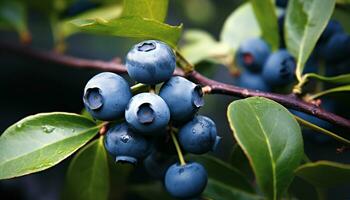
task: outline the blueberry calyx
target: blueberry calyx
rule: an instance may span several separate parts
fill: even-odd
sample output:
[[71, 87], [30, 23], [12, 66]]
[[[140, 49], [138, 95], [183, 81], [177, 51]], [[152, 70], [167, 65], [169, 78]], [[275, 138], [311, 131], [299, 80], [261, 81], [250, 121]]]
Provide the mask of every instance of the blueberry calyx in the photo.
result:
[[243, 53], [243, 59], [244, 63], [248, 64], [249, 65], [253, 64], [254, 62], [254, 58], [252, 54], [247, 52], [248, 53]]
[[155, 42], [149, 41], [145, 42], [144, 42], [138, 45], [137, 48], [138, 51], [146, 52], [151, 51], [155, 49], [156, 49], [156, 45]]
[[116, 162], [119, 163], [130, 163], [135, 165], [137, 163], [137, 159], [133, 157], [127, 156], [117, 156], [116, 158]]
[[87, 106], [92, 110], [96, 110], [100, 109], [103, 105], [104, 99], [103, 101], [103, 96], [101, 94], [101, 90], [99, 88], [95, 87], [93, 88], [88, 88], [85, 94], [83, 99]]
[[199, 108], [203, 106], [204, 104], [203, 96], [203, 92], [201, 86], [198, 85], [194, 87], [193, 92], [192, 100], [193, 104], [196, 107], [194, 108]]
[[155, 118], [155, 114], [153, 109], [151, 108], [151, 104], [149, 103], [144, 103], [140, 105], [137, 112], [137, 117], [139, 122], [143, 124], [149, 124], [153, 122]]

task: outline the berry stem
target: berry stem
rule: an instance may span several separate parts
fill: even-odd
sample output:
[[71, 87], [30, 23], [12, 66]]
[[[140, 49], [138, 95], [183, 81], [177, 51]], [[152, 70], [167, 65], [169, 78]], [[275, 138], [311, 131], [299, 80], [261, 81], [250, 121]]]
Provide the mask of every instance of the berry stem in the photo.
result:
[[174, 144], [176, 148], [177, 154], [178, 152], [178, 156], [180, 163], [182, 166], [186, 164], [186, 163], [183, 156], [181, 149], [176, 137], [174, 132], [172, 128], [172, 126], [170, 129], [170, 133]]
[[156, 85], [150, 85], [149, 88], [149, 92], [155, 94], [156, 92]]

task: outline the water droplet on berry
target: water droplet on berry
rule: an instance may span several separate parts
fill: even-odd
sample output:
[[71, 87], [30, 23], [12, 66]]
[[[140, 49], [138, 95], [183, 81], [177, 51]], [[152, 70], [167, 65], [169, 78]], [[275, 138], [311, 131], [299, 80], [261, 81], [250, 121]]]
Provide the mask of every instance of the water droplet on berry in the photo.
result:
[[127, 143], [129, 141], [130, 137], [131, 136], [126, 135], [123, 135], [121, 138], [121, 140], [123, 143]]

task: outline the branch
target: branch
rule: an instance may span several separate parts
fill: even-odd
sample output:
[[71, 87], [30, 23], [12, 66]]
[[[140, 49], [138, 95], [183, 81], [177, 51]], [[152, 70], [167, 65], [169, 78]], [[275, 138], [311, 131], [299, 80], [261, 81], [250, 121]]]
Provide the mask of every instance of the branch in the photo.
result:
[[[247, 89], [219, 82], [206, 77], [196, 71], [187, 72], [186, 77], [195, 82], [203, 86], [207, 86], [209, 94], [223, 94], [243, 98], [255, 96], [264, 97], [275, 101], [285, 106], [286, 107], [301, 111], [312, 115], [336, 125], [344, 127], [350, 130], [350, 120], [330, 112], [324, 110], [312, 104], [303, 101], [293, 94], [286, 95], [280, 94]], [[58, 54], [54, 52], [47, 52], [35, 50], [27, 47], [4, 43], [0, 43], [0, 51], [8, 53], [16, 54], [30, 58], [33, 58], [47, 62], [56, 63], [71, 67], [86, 69], [94, 69], [104, 71], [109, 71], [117, 73], [126, 73], [126, 69], [124, 65], [120, 63], [111, 61], [104, 61], [87, 59], [77, 58], [70, 56]], [[185, 76], [185, 74], [182, 69], [177, 68], [173, 74], [176, 75]]]

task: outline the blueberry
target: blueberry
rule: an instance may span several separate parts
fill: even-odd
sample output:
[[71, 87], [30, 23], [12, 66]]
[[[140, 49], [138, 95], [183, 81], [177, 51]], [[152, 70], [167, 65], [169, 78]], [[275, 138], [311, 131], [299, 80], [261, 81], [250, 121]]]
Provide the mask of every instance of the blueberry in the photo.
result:
[[134, 164], [140, 159], [146, 157], [150, 151], [151, 146], [149, 141], [147, 140], [141, 135], [135, 133], [130, 129], [126, 123], [121, 123], [123, 124], [118, 124], [110, 127], [106, 134], [105, 138], [105, 142], [104, 142], [106, 150], [112, 155], [116, 157], [116, 162], [126, 162]]
[[126, 57], [126, 66], [129, 76], [136, 81], [142, 83], [154, 85], [168, 80], [170, 79], [174, 71], [176, 64], [175, 56], [172, 49], [166, 44], [162, 42], [154, 40], [148, 40], [137, 44], [129, 51]]
[[276, 0], [276, 4], [277, 6], [282, 8], [286, 8], [288, 4], [288, 0]]
[[262, 70], [264, 62], [265, 62], [268, 57], [270, 53], [270, 49], [266, 42], [264, 40], [257, 38], [252, 38], [254, 39], [249, 39], [242, 42], [239, 48], [236, 53], [236, 61], [239, 66], [244, 67], [249, 70], [251, 71], [258, 72]]
[[214, 151], [221, 139], [221, 137], [217, 136], [217, 131], [215, 123], [209, 118], [204, 116], [199, 115], [194, 117], [191, 121], [187, 122], [180, 130], [178, 134], [179, 143], [184, 150], [190, 153], [199, 154], [207, 153], [208, 151], [212, 150]]
[[324, 48], [322, 52], [323, 55], [327, 62], [338, 62], [347, 58], [350, 53], [350, 36], [345, 33], [336, 33], [329, 39]]
[[240, 75], [237, 81], [237, 84], [241, 87], [257, 90], [264, 91], [270, 91], [271, 89], [270, 87], [265, 81], [260, 74], [258, 74], [252, 73], [246, 70], [240, 74]]
[[262, 74], [264, 79], [269, 85], [274, 86], [285, 85], [290, 83], [293, 82], [296, 65], [295, 59], [293, 58], [291, 54], [289, 54], [287, 50], [282, 49], [271, 54], [264, 65], [263, 73]]
[[159, 94], [162, 97], [169, 107], [171, 115], [172, 120], [180, 122], [186, 121], [191, 119], [198, 110], [198, 109], [204, 105], [203, 94], [200, 86], [195, 84], [188, 80], [182, 77], [178, 76], [174, 76], [161, 87]]
[[170, 166], [166, 173], [165, 178], [165, 188], [173, 197], [183, 199], [187, 199], [199, 197], [205, 188], [207, 183], [208, 178], [207, 173], [204, 167], [200, 164], [195, 162], [191, 162], [184, 165], [181, 165], [177, 163]]
[[166, 154], [160, 153], [162, 152], [152, 151], [152, 153], [145, 158], [144, 162], [144, 166], [147, 172], [151, 177], [162, 180], [164, 178], [166, 171], [170, 166], [172, 164], [176, 161], [176, 156], [170, 156]]
[[343, 32], [343, 30], [342, 26], [338, 21], [334, 20], [330, 20], [325, 29], [321, 35], [319, 41], [321, 43], [323, 43], [330, 39], [334, 34]]
[[84, 104], [88, 112], [95, 118], [101, 120], [114, 120], [119, 118], [123, 116], [126, 107], [129, 101], [132, 96], [128, 83], [120, 76], [116, 74], [108, 72], [98, 74], [90, 79], [86, 85], [84, 90], [84, 94], [83, 98]]
[[151, 93], [141, 93], [132, 97], [126, 109], [125, 114], [125, 118], [128, 124], [135, 130], [140, 133], [152, 135], [159, 135], [163, 134], [166, 127], [170, 119], [170, 112], [168, 107], [166, 103], [162, 98], [155, 94]]
[[285, 15], [284, 11], [278, 18], [278, 30], [280, 38], [279, 37], [280, 41], [280, 48], [285, 48], [286, 45], [285, 44], [284, 29]]

